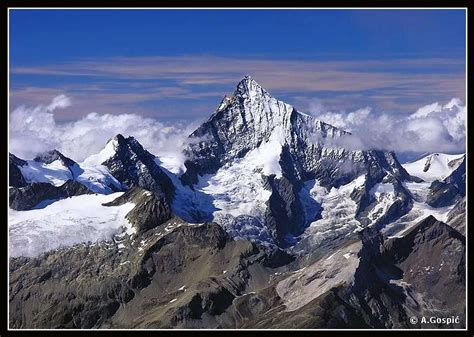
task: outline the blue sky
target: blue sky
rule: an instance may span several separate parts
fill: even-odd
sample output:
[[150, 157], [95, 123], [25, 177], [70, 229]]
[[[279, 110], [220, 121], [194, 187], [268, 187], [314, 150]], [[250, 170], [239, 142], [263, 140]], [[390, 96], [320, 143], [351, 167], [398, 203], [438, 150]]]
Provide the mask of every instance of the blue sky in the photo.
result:
[[327, 109], [347, 110], [370, 106], [375, 110], [396, 113], [411, 113], [421, 106], [438, 101], [447, 102], [453, 97], [465, 98], [465, 10], [457, 10], [16, 10], [10, 11], [10, 106], [46, 104], [59, 94], [65, 94], [71, 98], [73, 105], [54, 113], [58, 122], [74, 121], [91, 112], [118, 114], [128, 112], [153, 117], [161, 121], [192, 120], [203, 119], [211, 114], [224, 94], [232, 92], [236, 84], [245, 74], [249, 74], [276, 96], [304, 111], [309, 111], [322, 105]]

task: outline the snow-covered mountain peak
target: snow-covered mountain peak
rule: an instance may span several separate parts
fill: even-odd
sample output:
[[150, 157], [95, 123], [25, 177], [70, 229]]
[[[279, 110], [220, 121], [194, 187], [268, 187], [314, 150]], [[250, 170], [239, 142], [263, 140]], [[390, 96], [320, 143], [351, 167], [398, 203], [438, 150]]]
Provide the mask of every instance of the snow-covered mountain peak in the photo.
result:
[[106, 144], [106, 145], [111, 144], [116, 148], [120, 143], [122, 143], [126, 142], [126, 140], [124, 136], [120, 134], [118, 134], [108, 140]]
[[200, 139], [200, 142], [191, 142], [185, 150], [185, 154], [188, 158], [206, 161], [204, 171], [213, 172], [224, 164], [243, 157], [251, 151], [265, 144], [272, 143], [272, 151], [281, 152], [281, 147], [291, 139], [292, 127], [292, 116], [297, 113], [293, 107], [273, 97], [254, 80], [249, 76], [239, 82], [236, 89], [232, 95], [224, 97], [217, 110], [211, 115], [209, 119], [191, 134], [189, 138]]
[[114, 150], [113, 155], [109, 159], [115, 158], [116, 159], [126, 159], [138, 157], [142, 159], [145, 157], [154, 159], [154, 156], [150, 153], [132, 136], [125, 137], [119, 134], [112, 138], [110, 142]]
[[106, 167], [112, 176], [122, 183], [126, 187], [138, 186], [149, 190], [158, 195], [164, 194], [167, 198], [171, 198], [174, 189], [171, 181], [155, 160], [155, 156], [149, 152], [132, 136], [126, 137], [120, 134], [110, 139], [102, 151], [97, 154], [86, 159], [85, 164], [89, 165], [93, 164]]
[[462, 162], [465, 154], [457, 154], [453, 155], [441, 153], [432, 153], [422, 157], [418, 160], [412, 162], [406, 163], [402, 165], [410, 175], [418, 177], [428, 182], [432, 182], [436, 180], [442, 180], [449, 176]]
[[109, 139], [104, 148], [98, 153], [90, 156], [84, 160], [83, 164], [90, 166], [94, 166], [103, 164], [120, 153], [122, 157], [127, 156], [135, 156], [139, 153], [148, 153], [142, 146], [134, 137], [130, 136], [126, 138], [122, 134], [117, 134], [117, 135]]
[[346, 149], [342, 146], [343, 141], [337, 141], [341, 137], [350, 133], [297, 111], [293, 106], [275, 98], [251, 77], [247, 76], [239, 82], [234, 93], [229, 97], [224, 97], [218, 109], [199, 127], [189, 136], [200, 141], [190, 143], [184, 152], [187, 159], [185, 165], [187, 169], [182, 178], [186, 184], [197, 184], [197, 175], [212, 174], [225, 165], [229, 165], [255, 152], [269, 154], [263, 157], [272, 159], [271, 166], [266, 162], [259, 166], [277, 168], [263, 172], [276, 172], [299, 179], [310, 179], [319, 175], [323, 177], [322, 184], [340, 183], [349, 181], [370, 167], [383, 167], [390, 172], [403, 174], [403, 170], [396, 160], [391, 159], [391, 154], [378, 154]]
[[[324, 122], [317, 120], [312, 116], [298, 111], [291, 105], [279, 100], [273, 96], [250, 76], [246, 75], [237, 85], [236, 89], [232, 95], [224, 97], [215, 113], [211, 115], [206, 125], [212, 124], [219, 127], [224, 120], [226, 127], [241, 128], [248, 134], [252, 132], [259, 143], [267, 141], [271, 136], [272, 133], [284, 134], [283, 142], [288, 142], [297, 128], [296, 124], [301, 124], [304, 129], [311, 129], [311, 132], [322, 132], [322, 138], [328, 136], [333, 137], [337, 135], [346, 134], [346, 132]], [[210, 131], [208, 130], [197, 130], [194, 136], [203, 131]]]
[[118, 134], [109, 140], [117, 146], [125, 146], [131, 144], [139, 144], [139, 142], [132, 136], [125, 137], [121, 134]]
[[289, 118], [289, 114], [294, 110], [292, 106], [276, 99], [258, 83], [251, 77], [247, 75], [238, 83], [234, 92], [232, 95], [224, 97], [215, 113], [211, 116], [211, 120], [215, 118], [221, 118], [230, 114], [243, 114], [242, 119], [247, 123], [261, 123], [270, 126], [275, 123], [280, 123], [285, 116]]
[[36, 162], [47, 164], [51, 164], [56, 161], [59, 161], [62, 165], [66, 167], [70, 167], [77, 163], [73, 160], [63, 155], [62, 153], [55, 149], [49, 151], [47, 151], [40, 154], [36, 156], [33, 160]]
[[90, 156], [84, 160], [82, 164], [89, 166], [96, 166], [100, 165], [115, 155], [117, 151], [117, 149], [119, 145], [119, 141], [120, 137], [123, 138], [123, 136], [119, 135], [118, 135], [108, 140], [104, 148], [98, 153]]
[[237, 87], [236, 92], [242, 95], [256, 96], [260, 95], [264, 96], [265, 95], [269, 95], [269, 93], [257, 82], [249, 75], [247, 75], [238, 83]]

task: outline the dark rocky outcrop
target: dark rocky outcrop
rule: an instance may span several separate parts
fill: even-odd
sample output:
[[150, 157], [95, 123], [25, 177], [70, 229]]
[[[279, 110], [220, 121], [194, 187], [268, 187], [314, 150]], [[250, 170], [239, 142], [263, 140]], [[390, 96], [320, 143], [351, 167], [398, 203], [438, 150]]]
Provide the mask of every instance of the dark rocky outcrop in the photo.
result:
[[464, 197], [463, 199], [459, 200], [453, 208], [448, 214], [447, 220], [447, 224], [452, 227], [458, 231], [465, 236], [466, 230], [466, 198]]
[[[359, 263], [352, 283], [338, 285], [295, 310], [288, 311], [274, 288], [284, 274], [275, 279], [275, 270], [286, 271], [295, 260], [281, 250], [257, 245], [244, 240], [234, 240], [217, 224], [189, 225], [178, 218], [174, 218], [139, 235], [138, 239], [121, 241], [122, 247], [106, 242], [96, 245], [79, 245], [46, 253], [37, 258], [12, 258], [10, 266], [10, 323], [13, 328], [286, 328], [374, 328], [464, 327], [465, 319], [464, 293], [465, 271], [464, 266], [465, 238], [455, 230], [429, 216], [409, 231], [406, 236], [385, 241], [375, 228], [361, 231], [362, 248], [359, 252]], [[443, 326], [412, 324], [409, 317], [459, 315], [461, 323], [457, 325]]]
[[106, 206], [117, 206], [129, 202], [134, 203], [135, 207], [125, 216], [130, 221], [139, 234], [143, 233], [153, 228], [162, 224], [171, 218], [171, 211], [166, 199], [163, 195], [159, 196], [139, 187], [135, 186], [128, 190], [121, 196], [111, 202], [104, 204]]
[[437, 180], [432, 183], [430, 187], [430, 191], [427, 197], [427, 202], [430, 206], [435, 207], [442, 207], [446, 206], [451, 205], [466, 195], [466, 165], [465, 158], [463, 158], [462, 161], [456, 169], [447, 177], [442, 181]]
[[11, 153], [9, 153], [9, 186], [18, 188], [23, 187], [27, 185], [27, 183], [19, 167], [23, 166], [27, 164], [27, 162], [17, 157]]
[[279, 245], [283, 247], [288, 244], [287, 235], [297, 236], [303, 231], [304, 215], [301, 204], [298, 198], [298, 193], [301, 186], [291, 183], [286, 177], [277, 178], [273, 175], [269, 177], [264, 177], [266, 181], [265, 185], [272, 193], [267, 203], [267, 209], [265, 217], [265, 223], [270, 229], [272, 234], [276, 239]]
[[9, 190], [9, 204], [10, 208], [21, 211], [31, 209], [35, 207], [41, 207], [41, 203], [54, 201], [74, 196], [85, 194], [90, 194], [94, 193], [85, 186], [76, 181], [68, 180], [62, 186], [57, 186], [47, 183], [32, 183], [23, 187], [18, 188], [12, 186]]
[[[373, 327], [388, 328], [439, 327], [444, 328], [465, 326], [465, 237], [454, 229], [430, 216], [420, 222], [402, 237], [390, 239], [384, 242], [380, 234], [370, 229], [364, 230], [362, 237], [364, 245], [360, 253], [360, 263], [355, 275], [355, 281], [344, 296], [360, 311], [366, 323]], [[416, 323], [411, 323], [408, 317], [437, 316], [461, 316], [461, 324], [448, 326]]]
[[170, 203], [173, 198], [174, 192], [174, 186], [170, 179], [162, 169], [155, 163], [155, 156], [145, 150], [139, 142], [135, 138], [131, 137], [126, 138], [119, 134], [109, 141], [114, 141], [115, 154], [109, 158], [102, 164], [108, 168], [110, 173], [120, 182], [130, 188], [134, 186], [138, 186], [146, 189], [160, 196], [164, 195]]
[[256, 282], [255, 277], [261, 277], [266, 282], [265, 264], [274, 264], [276, 256], [269, 247], [259, 247], [252, 243], [242, 240], [235, 241], [218, 225], [211, 223], [200, 225], [190, 225], [177, 218], [173, 218], [161, 226], [153, 228], [139, 236], [139, 240], [126, 239], [121, 242], [122, 248], [108, 241], [95, 245], [80, 245], [48, 252], [37, 258], [12, 258], [10, 265], [10, 328], [95, 328], [120, 327], [163, 328], [204, 326], [216, 323], [216, 318], [225, 314], [249, 284]]

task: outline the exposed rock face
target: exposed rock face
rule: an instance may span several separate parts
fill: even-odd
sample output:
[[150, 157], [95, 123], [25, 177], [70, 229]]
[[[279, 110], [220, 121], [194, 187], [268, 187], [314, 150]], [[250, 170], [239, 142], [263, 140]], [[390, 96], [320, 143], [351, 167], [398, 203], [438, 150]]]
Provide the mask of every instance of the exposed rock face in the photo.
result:
[[[271, 328], [422, 328], [465, 328], [465, 272], [464, 268], [465, 238], [455, 230], [429, 216], [417, 225], [404, 237], [384, 241], [379, 232], [373, 228], [367, 228], [360, 233], [361, 248], [357, 248], [360, 243], [347, 244], [335, 249], [315, 262], [307, 264], [282, 280], [276, 287], [278, 293], [283, 297], [283, 301], [273, 294], [273, 304], [268, 304], [244, 325], [248, 327]], [[452, 317], [460, 316], [459, 323], [445, 325], [439, 324], [421, 323], [421, 316]], [[354, 267], [352, 260], [355, 252], [358, 258], [355, 272], [349, 272]], [[409, 321], [412, 316], [419, 318], [419, 323], [414, 324]], [[253, 296], [265, 299], [263, 292]], [[325, 292], [323, 286], [329, 282], [330, 286]], [[446, 294], [453, 294], [452, 298], [446, 300]], [[260, 301], [268, 303], [268, 298]]]
[[[384, 241], [375, 229], [366, 229], [361, 233], [362, 247], [357, 254], [359, 262], [351, 282], [338, 282], [339, 264], [329, 270], [309, 268], [287, 273], [294, 260], [282, 251], [256, 245], [244, 240], [234, 240], [217, 224], [189, 225], [177, 218], [141, 233], [138, 240], [124, 239], [122, 249], [110, 242], [97, 245], [80, 245], [47, 253], [37, 258], [13, 258], [10, 265], [10, 327], [19, 328], [234, 328], [417, 328], [423, 327], [462, 328], [465, 324], [464, 306], [465, 271], [464, 267], [465, 239], [460, 233], [430, 216], [417, 225], [404, 237]], [[318, 295], [293, 308], [275, 291], [281, 279], [290, 285], [299, 279], [306, 285], [322, 276], [330, 285]], [[443, 316], [459, 315], [461, 323], [452, 325], [412, 324], [408, 318], [434, 315]], [[359, 244], [355, 243], [342, 249], [340, 262], [353, 258], [348, 255]], [[322, 261], [331, 264], [329, 258], [323, 257]]]
[[[381, 179], [373, 179], [370, 174], [366, 176], [366, 180], [362, 188], [354, 190], [351, 196], [357, 204], [357, 216], [360, 222], [365, 226], [371, 225], [380, 229], [397, 219], [408, 212], [412, 206], [413, 202], [413, 199], [409, 192], [405, 188], [400, 180], [393, 176], [386, 176]], [[371, 188], [377, 185], [377, 181], [383, 184], [388, 184], [393, 187], [393, 198], [392, 202], [387, 209], [380, 209], [379, 204], [383, 203], [383, 200], [377, 200], [371, 192]]]
[[9, 186], [16, 187], [18, 188], [23, 187], [27, 185], [27, 183], [21, 172], [18, 166], [22, 166], [26, 165], [26, 161], [23, 160], [10, 153], [9, 154]]
[[435, 207], [442, 207], [446, 206], [451, 205], [458, 200], [465, 196], [466, 192], [466, 165], [464, 157], [460, 165], [447, 177], [442, 181], [437, 180], [432, 183], [430, 187], [430, 191], [427, 197], [427, 202], [430, 206]]
[[385, 264], [381, 263], [382, 259], [381, 253], [383, 240], [380, 234], [375, 230], [371, 228], [367, 228], [361, 233], [361, 237], [363, 245], [358, 254], [360, 260], [359, 265], [354, 275], [354, 281], [348, 288], [338, 294], [351, 305], [365, 323], [369, 326], [376, 328], [393, 328], [400, 324], [409, 329], [409, 322], [401, 302], [403, 301], [403, 294], [400, 288], [394, 285], [390, 285], [390, 280], [401, 277], [396, 268], [391, 264]]
[[162, 224], [171, 218], [171, 210], [164, 196], [159, 196], [139, 187], [132, 187], [120, 197], [111, 202], [103, 205], [108, 206], [114, 206], [121, 205], [128, 202], [133, 202], [136, 206], [125, 216], [133, 225], [139, 234], [141, 234], [149, 230]]
[[[10, 265], [10, 326], [14, 328], [291, 328], [437, 328], [462, 328], [465, 324], [464, 288], [465, 274], [464, 264], [465, 238], [455, 230], [431, 217], [417, 224], [405, 237], [384, 241], [375, 229], [366, 229], [361, 233], [362, 247], [357, 242], [343, 247], [337, 258], [333, 254], [316, 261], [316, 265], [290, 272], [293, 259], [282, 251], [260, 246], [244, 240], [234, 240], [217, 224], [189, 225], [177, 218], [144, 232], [134, 241], [127, 237], [121, 242], [122, 247], [106, 242], [96, 245], [80, 245], [47, 253], [37, 258], [13, 258]], [[301, 280], [303, 288], [321, 277], [328, 283], [327, 289], [294, 307], [279, 295], [278, 284], [285, 281], [288, 287]], [[452, 325], [411, 324], [409, 317], [460, 315], [460, 323]], [[355, 253], [359, 260], [354, 276], [337, 273], [349, 271], [346, 267], [337, 265], [327, 271], [318, 266], [321, 262], [330, 265], [330, 259], [351, 264]]]
[[266, 177], [268, 189], [272, 191], [272, 193], [268, 202], [268, 207], [266, 212], [265, 221], [266, 225], [270, 228], [272, 234], [276, 239], [280, 246], [285, 246], [287, 243], [287, 234], [297, 236], [303, 231], [304, 215], [301, 204], [298, 198], [297, 198], [299, 190], [298, 185], [293, 185], [289, 180], [284, 177], [278, 179], [274, 176]]
[[[363, 238], [364, 246], [360, 253], [360, 264], [355, 276], [355, 281], [348, 294], [351, 301], [359, 307], [365, 317], [366, 322], [375, 327], [396, 327], [400, 328], [421, 327], [462, 328], [465, 324], [465, 237], [454, 229], [430, 216], [413, 228], [403, 237], [390, 239], [383, 243], [379, 233], [373, 232]], [[408, 317], [437, 316], [447, 317], [459, 315], [461, 323], [449, 326], [417, 323], [411, 324]], [[446, 294], [451, 294], [448, 299]]]
[[448, 214], [447, 220], [447, 224], [455, 229], [461, 233], [461, 234], [466, 235], [466, 199], [464, 196], [464, 198], [458, 201], [455, 206]]
[[23, 187], [18, 188], [12, 186], [9, 190], [9, 204], [10, 208], [20, 211], [27, 210], [37, 207], [43, 202], [48, 202], [83, 194], [91, 194], [93, 192], [83, 185], [75, 181], [69, 180], [62, 185], [58, 187], [48, 183], [32, 183]]
[[124, 249], [110, 243], [102, 243], [98, 245], [81, 245], [47, 253], [37, 258], [13, 258], [10, 267], [10, 328], [81, 328], [130, 327], [153, 328], [192, 327], [218, 324], [215, 318], [224, 313], [242, 293], [254, 272], [252, 268], [259, 270], [273, 258], [264, 247], [259, 248], [248, 241], [233, 241], [221, 227], [215, 224], [188, 225], [175, 217], [164, 224], [143, 233], [137, 241], [124, 240]]
[[174, 192], [174, 186], [170, 179], [156, 163], [154, 156], [144, 149], [140, 143], [135, 138], [131, 137], [125, 138], [119, 134], [108, 142], [114, 142], [114, 147], [115, 153], [102, 164], [106, 166], [114, 177], [128, 187], [138, 186], [153, 192], [159, 196], [164, 194], [168, 201], [172, 200]]
[[[465, 297], [465, 285], [466, 275], [465, 264], [466, 240], [464, 236], [454, 229], [430, 216], [422, 222], [402, 239], [397, 240], [400, 247], [387, 245], [387, 254], [395, 258], [398, 266], [403, 272], [403, 279], [416, 293], [420, 294], [421, 313], [427, 316], [442, 312], [446, 317], [459, 315], [463, 324], [456, 327], [465, 326], [465, 312], [466, 308]], [[437, 327], [435, 324], [430, 326]]]

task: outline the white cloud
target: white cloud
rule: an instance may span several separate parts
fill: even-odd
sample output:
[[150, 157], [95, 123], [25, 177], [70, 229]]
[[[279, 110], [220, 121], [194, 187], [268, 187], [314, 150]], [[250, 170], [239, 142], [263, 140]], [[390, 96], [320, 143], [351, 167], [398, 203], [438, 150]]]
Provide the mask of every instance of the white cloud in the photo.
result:
[[[167, 125], [152, 118], [148, 118], [133, 114], [122, 114], [118, 115], [91, 113], [74, 122], [64, 123], [57, 123], [54, 118], [54, 111], [71, 105], [71, 99], [63, 94], [54, 98], [50, 104], [33, 107], [20, 106], [11, 113], [9, 129], [10, 135], [9, 151], [24, 159], [31, 159], [38, 153], [56, 148], [67, 156], [79, 162], [91, 155], [99, 152], [105, 145], [107, 140], [119, 133], [125, 136], [133, 136], [150, 152], [159, 156], [163, 165], [174, 172], [184, 171], [184, 157], [182, 150], [188, 142], [199, 141], [186, 138], [195, 128], [197, 124], [183, 124]], [[403, 116], [385, 113], [374, 113], [369, 106], [352, 112], [325, 112], [322, 104], [318, 104], [318, 112], [313, 112], [317, 118], [333, 125], [350, 131], [352, 135], [340, 138], [335, 146], [341, 146], [352, 149], [377, 149], [401, 152], [465, 152], [466, 128], [466, 107], [460, 99], [454, 99], [444, 105], [436, 103], [425, 106], [408, 116]]]
[[57, 109], [65, 108], [71, 106], [72, 103], [70, 97], [67, 96], [63, 94], [62, 94], [53, 98], [53, 99], [50, 104], [46, 107], [46, 110], [51, 112]]
[[336, 127], [341, 128], [347, 131], [352, 131], [354, 127], [356, 127], [364, 123], [367, 118], [370, 114], [372, 110], [370, 107], [365, 107], [349, 113], [341, 112], [332, 112], [328, 111], [320, 113], [311, 110], [312, 114], [317, 118], [323, 121]]
[[22, 106], [11, 112], [9, 125], [10, 137], [9, 151], [24, 159], [32, 158], [40, 152], [53, 149], [57, 149], [67, 156], [79, 162], [91, 155], [99, 152], [105, 145], [107, 140], [119, 133], [125, 136], [133, 136], [150, 152], [159, 156], [165, 165], [176, 171], [183, 168], [184, 158], [181, 151], [187, 140], [187, 136], [193, 131], [195, 125], [191, 124], [185, 125], [167, 125], [152, 118], [147, 118], [134, 114], [122, 114], [118, 115], [90, 113], [78, 121], [67, 123], [56, 123], [53, 112], [58, 109], [65, 108], [71, 104], [71, 99], [63, 94], [54, 98], [50, 104], [46, 106], [28, 107]]
[[439, 112], [442, 110], [442, 106], [437, 102], [430, 104], [422, 107], [418, 109], [415, 113], [409, 116], [409, 119], [420, 118], [426, 117], [430, 114], [434, 112]]
[[400, 152], [465, 152], [466, 132], [466, 107], [460, 99], [454, 98], [444, 106], [438, 103], [429, 104], [420, 108], [413, 114], [405, 116], [383, 113], [375, 114], [369, 106], [349, 113], [343, 111], [333, 112], [315, 113], [316, 118], [351, 132], [353, 134], [338, 140], [336, 145], [348, 147], [354, 149], [376, 149]]
[[320, 99], [314, 98], [309, 102], [309, 110], [314, 114], [320, 114], [324, 113], [326, 109], [322, 103], [322, 102]]

